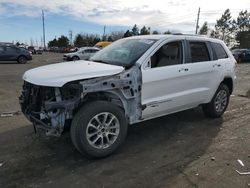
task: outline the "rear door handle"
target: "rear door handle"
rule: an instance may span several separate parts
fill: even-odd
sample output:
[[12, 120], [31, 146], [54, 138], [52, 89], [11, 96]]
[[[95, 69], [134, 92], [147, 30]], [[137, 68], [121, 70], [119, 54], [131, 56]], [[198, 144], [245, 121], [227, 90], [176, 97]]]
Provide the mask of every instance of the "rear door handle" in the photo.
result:
[[186, 72], [190, 70], [187, 68], [182, 68], [178, 70], [180, 71], [178, 72]]

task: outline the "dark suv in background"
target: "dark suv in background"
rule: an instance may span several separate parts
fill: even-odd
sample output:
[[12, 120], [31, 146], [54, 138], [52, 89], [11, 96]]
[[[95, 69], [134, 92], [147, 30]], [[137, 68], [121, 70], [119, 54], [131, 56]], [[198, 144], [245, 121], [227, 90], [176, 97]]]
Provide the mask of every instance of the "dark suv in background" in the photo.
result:
[[24, 48], [19, 48], [15, 46], [0, 46], [0, 61], [17, 61], [19, 63], [25, 63], [29, 60], [32, 60], [32, 56], [28, 50]]
[[236, 49], [232, 51], [233, 56], [234, 56], [237, 61], [237, 62], [241, 63], [242, 62], [250, 62], [250, 50], [248, 49]]

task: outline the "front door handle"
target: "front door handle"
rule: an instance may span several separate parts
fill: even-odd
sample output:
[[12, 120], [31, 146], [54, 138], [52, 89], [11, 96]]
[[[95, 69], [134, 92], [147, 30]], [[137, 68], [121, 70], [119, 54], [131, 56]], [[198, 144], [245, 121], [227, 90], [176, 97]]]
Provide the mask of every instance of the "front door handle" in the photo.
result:
[[222, 66], [220, 65], [222, 64], [215, 64], [214, 63], [213, 68], [218, 67]]
[[187, 68], [182, 68], [178, 70], [180, 71], [178, 72], [186, 72], [190, 70]]

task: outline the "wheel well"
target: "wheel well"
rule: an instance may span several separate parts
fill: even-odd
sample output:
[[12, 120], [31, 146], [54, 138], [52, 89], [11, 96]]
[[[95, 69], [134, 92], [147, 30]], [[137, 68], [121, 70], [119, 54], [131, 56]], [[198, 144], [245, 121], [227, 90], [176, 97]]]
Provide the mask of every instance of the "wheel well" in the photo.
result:
[[19, 55], [17, 59], [20, 59], [18, 58], [23, 57], [27, 59], [28, 58], [24, 55]]
[[223, 78], [225, 79], [221, 82], [224, 83], [229, 89], [230, 94], [232, 94], [233, 90], [233, 82], [232, 78]]
[[112, 93], [106, 92], [95, 92], [93, 93], [89, 93], [84, 97], [86, 100], [87, 101], [93, 101], [100, 100], [110, 102], [117, 105], [122, 108], [124, 109], [124, 106], [122, 100], [119, 98], [120, 97]]
[[75, 57], [79, 59], [80, 59], [79, 56], [75, 55], [71, 58], [75, 58]]

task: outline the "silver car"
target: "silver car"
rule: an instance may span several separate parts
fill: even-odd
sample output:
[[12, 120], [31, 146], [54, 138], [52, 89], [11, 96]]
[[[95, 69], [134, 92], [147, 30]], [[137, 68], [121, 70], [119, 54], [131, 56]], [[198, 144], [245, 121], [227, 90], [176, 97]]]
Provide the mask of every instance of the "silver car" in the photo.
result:
[[81, 47], [83, 48], [79, 48], [78, 51], [71, 53], [64, 54], [63, 59], [67, 61], [85, 60], [87, 60], [91, 57], [97, 52], [101, 49], [94, 47]]

